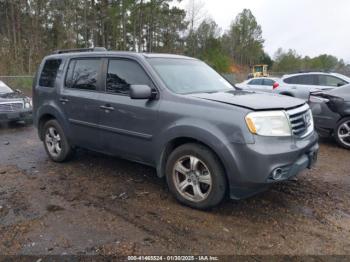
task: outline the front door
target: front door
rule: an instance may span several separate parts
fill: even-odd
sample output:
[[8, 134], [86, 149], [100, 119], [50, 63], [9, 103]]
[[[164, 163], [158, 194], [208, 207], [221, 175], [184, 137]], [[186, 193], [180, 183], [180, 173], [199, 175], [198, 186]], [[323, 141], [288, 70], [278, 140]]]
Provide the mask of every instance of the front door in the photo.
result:
[[150, 100], [137, 100], [129, 98], [129, 91], [130, 85], [147, 85], [155, 89], [155, 87], [151, 80], [139, 63], [133, 60], [125, 59], [111, 59], [106, 62], [106, 88], [105, 93], [101, 93], [100, 100], [100, 127], [102, 131], [101, 139], [105, 150], [110, 153], [119, 155], [132, 160], [149, 163], [153, 163], [152, 155], [153, 147], [152, 140], [157, 132], [157, 114], [159, 106], [159, 100], [155, 98]]

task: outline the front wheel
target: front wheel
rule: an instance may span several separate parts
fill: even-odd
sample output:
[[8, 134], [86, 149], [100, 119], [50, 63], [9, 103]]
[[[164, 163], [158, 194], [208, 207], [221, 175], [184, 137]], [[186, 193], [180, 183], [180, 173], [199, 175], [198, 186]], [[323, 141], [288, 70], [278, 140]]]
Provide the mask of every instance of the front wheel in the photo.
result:
[[217, 205], [222, 201], [225, 195], [227, 185], [223, 168], [218, 158], [211, 150], [204, 146], [199, 144], [185, 144], [175, 149], [169, 156], [166, 167], [166, 176], [169, 189], [179, 202], [194, 208], [201, 209], [207, 209]]
[[337, 125], [334, 132], [336, 141], [342, 147], [348, 149], [350, 149], [350, 119], [349, 117], [341, 120]]
[[43, 129], [43, 140], [45, 149], [47, 153], [52, 160], [56, 162], [61, 162], [65, 161], [69, 159], [73, 152], [72, 148], [69, 144], [64, 132], [59, 123], [55, 120], [50, 120], [44, 124]]

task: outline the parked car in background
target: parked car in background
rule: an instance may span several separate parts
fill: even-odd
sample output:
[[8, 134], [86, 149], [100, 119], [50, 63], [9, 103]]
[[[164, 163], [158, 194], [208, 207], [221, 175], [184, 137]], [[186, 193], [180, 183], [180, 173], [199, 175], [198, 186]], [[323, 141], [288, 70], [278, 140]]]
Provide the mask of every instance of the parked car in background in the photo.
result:
[[309, 72], [305, 73], [300, 73], [294, 74], [284, 75], [279, 83], [279, 87], [275, 88], [273, 92], [289, 96], [300, 98], [306, 100], [309, 98], [310, 92], [320, 91], [334, 89], [350, 83], [350, 78], [340, 74], [335, 73], [313, 72]]
[[271, 77], [257, 77], [259, 78], [255, 78], [249, 79], [241, 83], [235, 84], [236, 87], [243, 90], [247, 90], [267, 92], [273, 92], [273, 90], [279, 87], [279, 83], [280, 79], [279, 78]]
[[309, 99], [309, 103], [314, 115], [315, 125], [318, 130], [323, 133], [334, 136], [339, 145], [345, 148], [350, 149], [350, 85], [345, 85], [345, 86], [335, 89], [327, 91], [316, 92], [311, 94]]
[[155, 167], [159, 177], [166, 177], [170, 190], [179, 202], [195, 208], [204, 209], [217, 205], [227, 195], [234, 199], [244, 198], [266, 189], [272, 184], [290, 179], [315, 163], [318, 150], [318, 136], [314, 129], [311, 110], [304, 100], [269, 94], [249, 92], [237, 90], [215, 71], [203, 62], [190, 57], [162, 54], [146, 54], [130, 52], [114, 52], [91, 49], [86, 50], [60, 51], [43, 59], [38, 71], [38, 76], [34, 83], [33, 99], [34, 103], [34, 122], [47, 153], [53, 161], [62, 162], [68, 159], [77, 147], [89, 149], [143, 163]]
[[31, 98], [25, 96], [19, 91], [14, 91], [8, 86], [4, 82], [0, 81], [0, 122], [14, 122], [21, 121], [30, 122], [32, 119], [32, 102]]

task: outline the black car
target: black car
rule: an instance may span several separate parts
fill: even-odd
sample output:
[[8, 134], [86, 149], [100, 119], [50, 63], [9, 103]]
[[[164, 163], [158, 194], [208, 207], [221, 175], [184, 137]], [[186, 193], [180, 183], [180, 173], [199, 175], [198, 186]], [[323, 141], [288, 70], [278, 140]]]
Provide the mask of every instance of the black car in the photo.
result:
[[0, 81], [0, 123], [7, 122], [15, 122], [19, 121], [30, 122], [32, 118], [32, 102], [30, 98], [25, 96], [19, 91], [14, 91], [8, 86], [4, 82]]
[[335, 89], [328, 91], [313, 93], [310, 96], [309, 103], [313, 113], [314, 117], [315, 126], [321, 133], [325, 133], [329, 135], [333, 135], [339, 145], [345, 148], [350, 149], [350, 85], [345, 85], [345, 86]]

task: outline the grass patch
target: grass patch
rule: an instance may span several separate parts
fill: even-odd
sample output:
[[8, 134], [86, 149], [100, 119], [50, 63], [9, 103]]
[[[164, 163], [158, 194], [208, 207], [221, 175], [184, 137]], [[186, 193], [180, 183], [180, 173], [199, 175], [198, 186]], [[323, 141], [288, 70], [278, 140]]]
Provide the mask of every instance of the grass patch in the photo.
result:
[[32, 92], [32, 88], [33, 78], [31, 77], [3, 77], [5, 78], [0, 78], [0, 80], [7, 84], [9, 86], [14, 90], [18, 89], [18, 90], [22, 91], [25, 95], [30, 96], [31, 96]]

